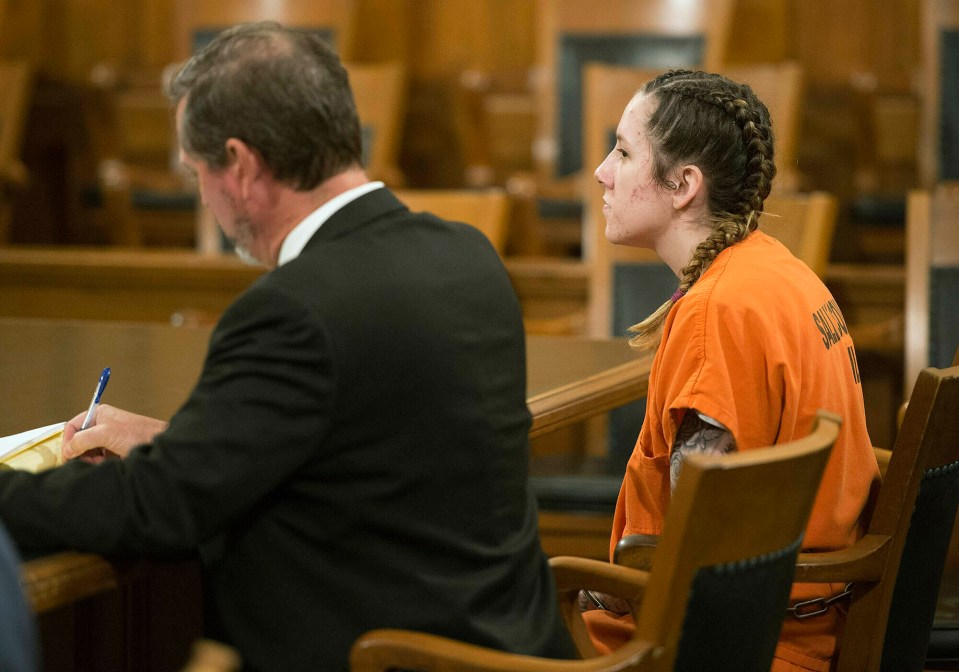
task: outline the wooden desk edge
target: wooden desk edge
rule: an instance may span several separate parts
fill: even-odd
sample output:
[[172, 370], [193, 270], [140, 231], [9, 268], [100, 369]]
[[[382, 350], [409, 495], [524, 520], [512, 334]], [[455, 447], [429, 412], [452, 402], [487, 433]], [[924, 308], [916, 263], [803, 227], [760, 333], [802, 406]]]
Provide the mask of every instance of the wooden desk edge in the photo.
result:
[[109, 589], [116, 588], [119, 583], [119, 572], [114, 565], [98, 555], [73, 552], [67, 551], [24, 562], [21, 566], [24, 588], [34, 613], [42, 613]]
[[648, 355], [615, 367], [573, 383], [531, 397], [527, 402], [533, 418], [529, 436], [535, 438], [620, 406], [645, 396], [647, 392], [652, 355]]

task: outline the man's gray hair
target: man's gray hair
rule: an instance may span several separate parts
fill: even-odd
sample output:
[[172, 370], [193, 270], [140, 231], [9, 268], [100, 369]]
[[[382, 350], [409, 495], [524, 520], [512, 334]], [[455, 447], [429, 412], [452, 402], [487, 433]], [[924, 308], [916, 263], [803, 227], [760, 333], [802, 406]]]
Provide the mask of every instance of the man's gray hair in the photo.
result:
[[186, 100], [178, 131], [184, 151], [217, 169], [226, 166], [225, 142], [235, 137], [258, 151], [276, 178], [300, 190], [309, 190], [331, 177], [361, 162], [360, 127], [347, 73], [336, 54], [321, 38], [306, 31], [285, 28], [274, 22], [241, 24], [218, 34], [213, 41], [178, 69], [167, 84], [167, 94], [174, 104]]

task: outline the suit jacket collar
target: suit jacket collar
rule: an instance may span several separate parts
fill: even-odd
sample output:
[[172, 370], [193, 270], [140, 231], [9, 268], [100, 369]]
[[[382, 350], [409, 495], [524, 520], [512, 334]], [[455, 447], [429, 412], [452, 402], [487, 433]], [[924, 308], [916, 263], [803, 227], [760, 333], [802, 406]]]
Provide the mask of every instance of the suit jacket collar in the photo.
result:
[[351, 233], [379, 218], [406, 209], [405, 205], [387, 188], [380, 188], [366, 194], [352, 201], [334, 213], [317, 231], [310, 239], [304, 247], [304, 251], [308, 250], [323, 240], [331, 240]]

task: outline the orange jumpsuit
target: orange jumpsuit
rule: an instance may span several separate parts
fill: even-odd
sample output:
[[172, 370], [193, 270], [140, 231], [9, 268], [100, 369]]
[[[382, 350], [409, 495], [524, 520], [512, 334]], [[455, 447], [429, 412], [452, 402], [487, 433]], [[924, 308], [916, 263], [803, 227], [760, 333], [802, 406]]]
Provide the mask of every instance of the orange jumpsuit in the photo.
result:
[[[676, 431], [687, 409], [694, 409], [722, 423], [733, 434], [739, 451], [791, 441], [808, 435], [818, 408], [841, 414], [843, 422], [807, 527], [802, 550], [833, 550], [849, 546], [863, 534], [861, 516], [872, 483], [880, 478], [867, 430], [855, 350], [839, 308], [819, 278], [776, 240], [758, 230], [741, 242], [723, 251], [692, 288], [671, 310], [652, 366], [645, 421], [627, 467], [614, 518], [610, 551], [623, 536], [636, 533], [660, 534], [670, 496], [669, 458]], [[772, 670], [828, 670], [844, 614], [833, 608], [825, 615], [800, 621], [786, 617]], [[612, 650], [632, 635], [630, 617], [617, 618], [605, 611], [590, 611], [584, 615], [598, 649]], [[790, 601], [832, 596], [844, 587], [837, 584], [795, 584]]]

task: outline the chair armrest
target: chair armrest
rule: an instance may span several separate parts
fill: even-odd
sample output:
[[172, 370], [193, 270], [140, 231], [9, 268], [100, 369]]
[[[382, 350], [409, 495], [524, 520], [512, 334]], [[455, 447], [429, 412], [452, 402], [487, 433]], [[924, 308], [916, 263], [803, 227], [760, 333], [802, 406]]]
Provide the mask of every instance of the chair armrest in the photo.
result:
[[557, 588], [559, 609], [580, 655], [584, 658], [591, 658], [597, 655], [583, 620], [579, 603], [579, 592], [584, 589], [601, 592], [626, 600], [629, 605], [633, 618], [637, 618], [649, 573], [624, 567], [603, 561], [571, 556], [556, 556], [549, 560]]
[[408, 631], [381, 629], [366, 633], [355, 642], [350, 653], [351, 672], [384, 672], [395, 669], [413, 669], [427, 672], [568, 672], [572, 669], [585, 672], [612, 672], [616, 670], [633, 669], [627, 666], [649, 655], [653, 648], [650, 644], [637, 640], [631, 642], [612, 654], [576, 662], [548, 659], [501, 652], [433, 635]]
[[618, 543], [614, 552], [614, 563], [627, 567], [649, 571], [651, 567], [652, 557], [658, 542], [658, 535], [634, 534], [623, 537]]
[[880, 579], [887, 559], [891, 538], [887, 535], [873, 535], [865, 536], [848, 548], [837, 551], [810, 553], [800, 553], [797, 562], [795, 582], [819, 583], [860, 581], [875, 582]]
[[0, 182], [18, 188], [26, 186], [30, 179], [29, 172], [25, 165], [20, 161], [16, 159], [9, 159], [0, 166]]
[[876, 457], [882, 479], [885, 477], [893, 451], [886, 449], [873, 446], [875, 457]]
[[190, 657], [182, 672], [236, 672], [241, 669], [242, 663], [239, 654], [234, 648], [220, 642], [208, 639], [198, 639], [192, 644]]
[[563, 592], [585, 589], [599, 591], [637, 603], [641, 601], [649, 574], [644, 571], [612, 564], [604, 561], [570, 556], [557, 556], [549, 560], [555, 579], [557, 590]]

